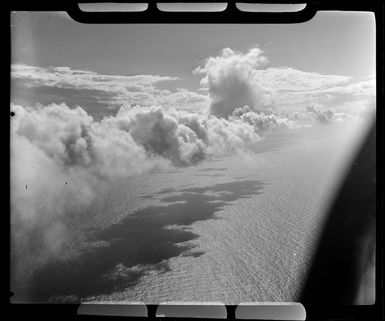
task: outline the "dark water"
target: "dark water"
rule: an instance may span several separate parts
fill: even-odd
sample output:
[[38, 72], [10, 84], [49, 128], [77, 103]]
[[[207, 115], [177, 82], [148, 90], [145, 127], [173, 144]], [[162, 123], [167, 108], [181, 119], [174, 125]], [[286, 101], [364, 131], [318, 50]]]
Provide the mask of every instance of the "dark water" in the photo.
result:
[[[166, 204], [159, 206], [151, 206], [132, 213], [127, 213], [127, 217], [118, 223], [104, 229], [91, 231], [89, 238], [90, 242], [104, 241], [104, 245], [86, 250], [72, 260], [51, 262], [35, 272], [30, 282], [19, 293], [15, 293], [15, 300], [39, 302], [53, 301], [60, 296], [71, 296], [75, 301], [82, 297], [104, 294], [108, 294], [127, 288], [136, 284], [142, 275], [151, 270], [165, 273], [168, 269], [167, 259], [181, 255], [197, 257], [205, 253], [195, 250], [192, 244], [180, 244], [195, 239], [199, 237], [186, 227], [197, 221], [216, 219], [215, 213], [225, 206], [238, 199], [250, 197], [262, 193], [264, 183], [253, 180], [241, 180], [204, 187], [164, 190], [155, 195], [144, 195], [148, 198], [155, 197]], [[179, 228], [166, 228], [171, 225]]]

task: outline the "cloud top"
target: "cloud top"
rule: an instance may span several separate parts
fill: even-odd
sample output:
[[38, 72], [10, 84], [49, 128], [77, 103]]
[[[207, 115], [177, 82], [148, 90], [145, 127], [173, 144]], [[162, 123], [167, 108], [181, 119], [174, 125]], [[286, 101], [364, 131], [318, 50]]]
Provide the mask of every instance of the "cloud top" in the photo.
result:
[[253, 77], [252, 73], [254, 69], [258, 68], [268, 62], [267, 57], [263, 56], [263, 52], [257, 47], [251, 49], [245, 54], [234, 52], [231, 48], [226, 48], [222, 50], [219, 56], [208, 58], [203, 67], [199, 67], [194, 70], [194, 73], [204, 75], [200, 84], [208, 86], [210, 101], [210, 114], [220, 118], [228, 118], [234, 109], [240, 107], [247, 105], [254, 111], [258, 109], [260, 102], [261, 93], [258, 85], [252, 81]]
[[323, 75], [316, 72], [307, 72], [288, 67], [267, 67], [268, 59], [257, 46], [244, 53], [236, 52], [229, 48], [223, 49], [218, 56], [206, 59], [203, 65], [197, 68], [192, 72], [204, 76], [201, 80], [202, 89], [207, 89], [210, 100], [210, 114], [227, 119], [236, 108], [243, 108], [246, 104], [253, 111], [271, 110], [282, 111], [300, 111], [307, 108], [307, 106], [313, 105], [322, 110], [333, 108], [337, 110], [354, 114], [374, 104], [375, 96], [375, 77], [371, 76], [356, 78], [338, 75]]

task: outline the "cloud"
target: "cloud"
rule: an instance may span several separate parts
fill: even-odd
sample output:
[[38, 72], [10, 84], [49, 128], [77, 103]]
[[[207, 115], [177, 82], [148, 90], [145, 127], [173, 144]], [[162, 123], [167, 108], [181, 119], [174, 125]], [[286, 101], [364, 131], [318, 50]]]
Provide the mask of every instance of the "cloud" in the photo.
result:
[[262, 51], [257, 47], [251, 49], [245, 54], [235, 52], [229, 48], [223, 49], [218, 57], [211, 57], [207, 59], [203, 67], [199, 67], [194, 70], [194, 74], [203, 74], [204, 76], [201, 81], [201, 85], [208, 85], [209, 93], [211, 103], [210, 108], [210, 113], [218, 117], [227, 118], [235, 108], [247, 105], [253, 110], [257, 110], [260, 106], [260, 100], [261, 94], [258, 85], [252, 81], [252, 74], [253, 70], [267, 63], [267, 58], [262, 55]]
[[168, 159], [175, 165], [190, 165], [209, 157], [222, 155], [235, 150], [246, 148], [250, 145], [260, 140], [265, 128], [270, 127], [265, 124], [267, 118], [258, 123], [250, 123], [245, 118], [233, 116], [230, 120], [210, 116], [174, 109], [166, 110], [158, 106], [147, 107], [137, 106], [132, 107], [126, 105], [119, 110], [115, 117], [106, 117], [102, 122], [109, 123], [129, 133], [138, 144], [142, 146], [148, 154], [155, 154]]
[[136, 143], [143, 147], [147, 154], [152, 155], [154, 154], [170, 160], [175, 164], [180, 165], [184, 165], [194, 163], [204, 158], [204, 142], [198, 138], [195, 132], [183, 124], [179, 123], [177, 118], [171, 115], [166, 114], [164, 110], [160, 107], [143, 108], [139, 106], [131, 107], [120, 109], [116, 117], [103, 120], [103, 122], [115, 125], [121, 130], [130, 134], [130, 135]]
[[143, 106], [159, 105], [165, 108], [171, 108], [175, 107], [198, 111], [207, 109], [208, 96], [181, 89], [174, 92], [166, 89], [159, 89], [158, 84], [162, 82], [178, 81], [179, 77], [171, 76], [147, 75], [133, 75], [129, 76], [117, 75], [105, 75], [85, 70], [78, 70], [67, 67], [40, 67], [14, 63], [11, 67], [12, 100], [22, 105], [32, 105], [36, 103], [65, 103], [72, 107], [81, 106], [93, 115], [100, 119], [105, 115], [113, 113], [124, 104], [139, 104]]
[[255, 70], [253, 77], [260, 87], [265, 95], [270, 99], [276, 110], [289, 112], [294, 111], [300, 111], [310, 105], [317, 106], [318, 109], [325, 110], [332, 108], [338, 111], [352, 114], [356, 114], [372, 105], [375, 100], [375, 80], [374, 76], [362, 77], [357, 78], [337, 75], [324, 75], [313, 72], [305, 72], [290, 68], [272, 68], [270, 67], [264, 70]]
[[335, 111], [331, 109], [329, 109], [325, 111], [321, 111], [316, 109], [312, 106], [308, 106], [310, 107], [307, 107], [307, 111], [308, 111], [314, 115], [315, 119], [319, 122], [323, 124], [328, 123], [332, 120], [335, 113]]
[[252, 111], [260, 111], [271, 110], [287, 112], [301, 111], [308, 106], [313, 105], [322, 110], [332, 108], [340, 112], [351, 114], [358, 114], [375, 103], [375, 76], [359, 77], [353, 77], [337, 75], [325, 75], [314, 72], [307, 72], [288, 67], [267, 67], [268, 60], [259, 48], [255, 47], [244, 53], [237, 53], [228, 48], [223, 49], [218, 56], [208, 58], [203, 65], [195, 69], [193, 73], [203, 75], [201, 82], [202, 87], [208, 89], [210, 100], [210, 113], [219, 117], [229, 118], [234, 109], [248, 105]]
[[80, 107], [70, 108], [64, 104], [37, 105], [33, 107], [27, 107], [11, 104], [11, 109], [15, 114], [11, 122], [11, 179], [12, 239], [13, 244], [12, 261], [18, 264], [13, 269], [15, 277], [26, 276], [31, 272], [30, 266], [37, 267], [50, 259], [62, 259], [74, 253], [65, 250], [71, 240], [71, 229], [67, 227], [67, 215], [85, 212], [96, 199], [102, 198], [108, 188], [122, 179], [150, 171], [175, 166], [186, 166], [193, 165], [208, 158], [246, 150], [253, 144], [259, 141], [264, 132], [284, 125], [284, 120], [277, 118], [273, 115], [257, 114], [246, 107], [235, 112], [227, 119], [174, 109], [165, 109], [160, 106], [122, 106], [114, 116], [107, 116], [100, 120], [96, 120]]
[[164, 96], [160, 96], [157, 100], [157, 105], [161, 106], [165, 109], [176, 109], [183, 110], [194, 113], [207, 114], [207, 107], [209, 104], [209, 100], [208, 96], [199, 94], [194, 92], [192, 92], [182, 88], [178, 88], [177, 91]]
[[[11, 186], [12, 232], [16, 261], [31, 262], [36, 266], [48, 259], [64, 256], [63, 247], [70, 238], [65, 222], [67, 214], [85, 211], [98, 195], [103, 195], [105, 187], [119, 178], [135, 175], [157, 168], [170, 165], [168, 160], [154, 155], [148, 155], [143, 146], [136, 143], [130, 134], [105, 123], [95, 121], [80, 107], [71, 109], [64, 105], [51, 105], [32, 108], [25, 108], [11, 104], [11, 109], [15, 113], [11, 125]], [[18, 264], [18, 266], [28, 270], [29, 264]], [[18, 271], [17, 275], [22, 275], [27, 271]]]
[[[17, 99], [19, 94], [36, 90], [33, 96], [23, 96], [27, 102], [31, 97], [46, 100], [36, 106], [11, 104], [11, 110], [15, 112], [11, 125], [11, 190], [13, 262], [17, 262], [16, 276], [27, 275], [31, 266], [38, 266], [47, 260], [66, 257], [65, 249], [71, 237], [71, 231], [67, 227], [67, 215], [86, 212], [97, 197], [102, 199], [106, 189], [121, 179], [172, 166], [190, 166], [209, 158], [237, 152], [249, 160], [250, 147], [261, 139], [265, 133], [274, 130], [355, 120], [375, 106], [375, 77], [357, 78], [304, 72], [290, 68], [265, 68], [268, 60], [257, 46], [244, 54], [225, 48], [218, 56], [208, 58], [203, 65], [195, 69], [194, 73], [202, 75], [201, 85], [209, 90], [207, 96], [180, 88], [175, 91], [157, 88], [157, 83], [164, 81], [176, 81], [176, 77], [147, 75], [128, 76], [102, 75], [93, 72], [62, 67], [36, 67], [12, 64], [13, 98]], [[47, 103], [48, 101], [71, 101], [70, 108], [67, 104]], [[78, 107], [84, 103], [88, 108]]]
[[334, 109], [330, 108], [326, 110], [321, 110], [317, 109], [313, 106], [307, 106], [306, 110], [318, 123], [323, 124], [327, 124], [333, 122], [357, 121], [358, 121], [360, 117], [353, 115], [340, 112], [336, 112]]
[[[68, 240], [67, 230], [62, 217], [72, 210], [76, 210], [89, 203], [93, 192], [89, 187], [89, 178], [84, 172], [82, 177], [73, 174], [77, 171], [65, 171], [54, 160], [33, 144], [25, 137], [17, 135], [12, 135], [11, 140], [11, 210], [12, 262], [16, 265], [12, 268], [16, 280], [25, 276], [31, 272], [31, 266], [38, 267], [49, 258], [57, 257], [62, 245]], [[71, 188], [66, 188], [66, 182], [70, 184]], [[66, 257], [64, 250], [62, 258]]]
[[72, 69], [68, 67], [40, 67], [14, 63], [11, 67], [11, 96], [13, 101], [21, 105], [28, 106], [35, 104], [64, 103], [71, 107], [81, 106], [91, 115], [100, 120], [106, 115], [113, 114], [124, 104], [146, 106], [160, 105], [163, 109], [178, 109], [203, 114], [210, 113], [218, 117], [228, 118], [234, 109], [248, 106], [253, 111], [261, 111], [272, 110], [284, 112], [299, 112], [311, 104], [322, 110], [332, 109], [349, 114], [360, 114], [375, 104], [375, 76], [353, 77], [337, 75], [325, 75], [314, 72], [307, 72], [288, 67], [267, 67], [268, 59], [257, 46], [244, 53], [236, 52], [229, 48], [223, 49], [218, 56], [210, 57], [192, 72], [202, 76], [200, 93], [180, 88], [173, 90], [164, 89], [168, 82], [177, 82], [180, 78], [173, 76], [145, 75], [105, 75], [85, 70]]
[[353, 77], [351, 77], [336, 75], [323, 75], [316, 72], [307, 72], [288, 67], [282, 67], [278, 68], [274, 67], [270, 67], [263, 70], [255, 70], [253, 74], [254, 79], [262, 86], [266, 89], [280, 91], [294, 91], [299, 92], [315, 90], [320, 90], [328, 88], [332, 86], [340, 85], [342, 86], [351, 82]]
[[257, 113], [252, 111], [247, 105], [242, 108], [236, 108], [232, 113], [229, 118], [231, 121], [238, 119], [243, 122], [250, 124], [260, 136], [265, 133], [274, 129], [292, 128], [297, 127], [295, 123], [284, 117], [276, 115], [272, 113], [261, 112]]
[[114, 75], [105, 75], [86, 70], [78, 70], [67, 67], [53, 67], [55, 66], [44, 67], [30, 66], [22, 64], [11, 64], [11, 77], [17, 79], [23, 79], [28, 81], [30, 86], [39, 86], [43, 85], [48, 86], [64, 88], [76, 88], [95, 89], [107, 91], [114, 91], [124, 89], [131, 91], [143, 90], [147, 88], [152, 88], [157, 82], [177, 80], [178, 77], [151, 75], [134, 75], [130, 76]]

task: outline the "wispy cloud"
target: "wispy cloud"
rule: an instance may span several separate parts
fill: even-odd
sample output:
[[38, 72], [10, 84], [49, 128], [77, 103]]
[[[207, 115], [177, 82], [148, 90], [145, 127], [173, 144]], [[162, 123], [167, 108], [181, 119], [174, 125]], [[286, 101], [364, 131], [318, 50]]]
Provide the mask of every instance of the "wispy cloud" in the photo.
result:
[[160, 81], [178, 80], [178, 77], [151, 75], [135, 75], [131, 76], [113, 75], [104, 75], [93, 72], [92, 71], [72, 69], [68, 67], [39, 67], [20, 64], [14, 64], [11, 68], [11, 76], [14, 78], [21, 78], [30, 81], [31, 86], [35, 85], [36, 86], [40, 85], [53, 86], [63, 88], [73, 88], [79, 87], [88, 89], [93, 88], [106, 91], [126, 89], [124, 90], [135, 91], [139, 89], [153, 88], [154, 84]]
[[20, 64], [12, 64], [11, 69], [13, 100], [20, 103], [20, 99], [24, 98], [27, 105], [39, 102], [44, 104], [51, 103], [59, 103], [63, 102], [71, 106], [80, 105], [92, 114], [107, 114], [125, 104], [138, 104], [146, 106], [153, 105], [161, 105], [165, 107], [177, 107], [181, 109], [186, 108], [200, 112], [207, 104], [208, 100], [207, 96], [185, 90], [179, 90], [175, 92], [157, 87], [157, 83], [168, 81], [176, 81], [180, 78], [173, 76], [145, 75], [133, 75], [129, 76], [117, 75], [105, 75], [85, 70], [78, 70], [67, 67], [39, 67]]
[[[313, 72], [305, 72], [289, 68], [268, 68], [265, 70], [256, 70], [252, 76], [255, 81], [271, 99], [272, 103], [278, 108], [282, 110], [293, 110], [306, 107], [310, 105], [314, 105], [322, 109], [332, 108], [344, 110], [348, 112], [345, 107], [351, 105], [350, 113], [356, 113], [373, 104], [375, 97], [375, 77], [371, 76], [358, 78], [336, 75], [324, 75]], [[358, 102], [361, 106], [355, 109]]]

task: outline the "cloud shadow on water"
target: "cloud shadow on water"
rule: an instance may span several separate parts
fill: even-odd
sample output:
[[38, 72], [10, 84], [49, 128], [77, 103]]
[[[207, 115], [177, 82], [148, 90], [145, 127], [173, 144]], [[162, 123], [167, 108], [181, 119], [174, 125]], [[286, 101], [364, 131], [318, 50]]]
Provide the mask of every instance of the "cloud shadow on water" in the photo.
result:
[[136, 284], [142, 275], [151, 271], [164, 272], [169, 269], [167, 260], [173, 257], [182, 256], [189, 256], [196, 257], [205, 253], [197, 251], [196, 246], [188, 242], [200, 237], [188, 228], [194, 222], [218, 218], [215, 214], [225, 206], [238, 199], [250, 197], [262, 193], [264, 183], [254, 180], [244, 180], [217, 184], [212, 186], [189, 188], [174, 190], [169, 189], [167, 195], [162, 194], [160, 200], [165, 204], [160, 206], [150, 206], [136, 211], [128, 215], [121, 221], [106, 228], [92, 232], [89, 241], [102, 245], [90, 247], [72, 260], [49, 263], [35, 272], [29, 287], [29, 300], [38, 301], [47, 301], [56, 297], [71, 296], [73, 299], [102, 294], [107, 294], [127, 288]]

